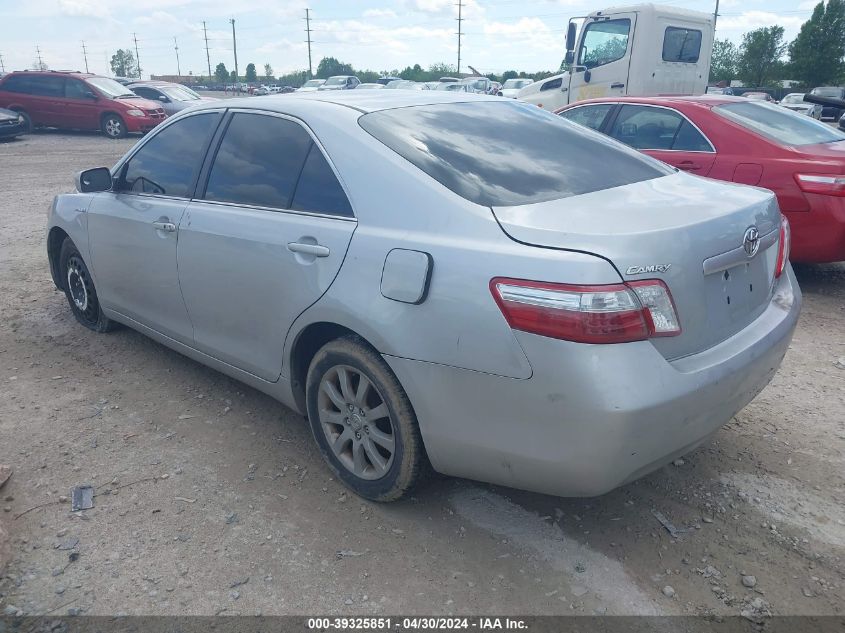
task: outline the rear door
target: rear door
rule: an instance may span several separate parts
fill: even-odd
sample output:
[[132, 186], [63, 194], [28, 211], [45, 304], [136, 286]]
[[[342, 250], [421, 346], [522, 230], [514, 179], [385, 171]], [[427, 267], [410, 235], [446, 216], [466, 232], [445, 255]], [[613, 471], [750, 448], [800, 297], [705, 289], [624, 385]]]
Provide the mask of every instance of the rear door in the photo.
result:
[[716, 158], [716, 152], [714, 146], [692, 122], [678, 111], [668, 107], [636, 104], [623, 104], [609, 126], [608, 135], [630, 146], [682, 170], [701, 176], [707, 176], [712, 168]]
[[615, 13], [585, 25], [581, 38], [576, 63], [569, 88], [569, 102], [593, 98], [621, 96], [627, 94], [627, 88], [633, 40], [633, 35], [637, 17], [636, 13]]
[[64, 92], [64, 77], [52, 75], [32, 75], [27, 77], [30, 96], [27, 105], [27, 111], [35, 124], [56, 127], [69, 127], [63, 110]]
[[300, 121], [281, 115], [237, 110], [231, 114], [217, 151], [204, 170], [204, 194], [190, 203], [179, 227], [178, 267], [180, 283], [194, 329], [196, 349], [268, 381], [275, 381], [281, 373], [283, 344], [293, 320], [323, 295], [338, 273], [356, 224], [348, 198], [320, 145]]

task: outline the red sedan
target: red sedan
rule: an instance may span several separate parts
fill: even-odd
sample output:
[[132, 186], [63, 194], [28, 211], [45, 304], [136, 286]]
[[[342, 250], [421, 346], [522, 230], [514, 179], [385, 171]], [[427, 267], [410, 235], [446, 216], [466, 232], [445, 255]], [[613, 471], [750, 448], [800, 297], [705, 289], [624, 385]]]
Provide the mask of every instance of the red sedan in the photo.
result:
[[759, 186], [772, 190], [777, 196], [781, 210], [789, 219], [792, 230], [791, 261], [815, 263], [845, 261], [845, 133], [813, 119], [764, 102], [726, 96], [701, 96], [697, 97], [633, 97], [580, 101], [556, 111], [563, 117], [606, 134], [677, 168], [714, 179]]

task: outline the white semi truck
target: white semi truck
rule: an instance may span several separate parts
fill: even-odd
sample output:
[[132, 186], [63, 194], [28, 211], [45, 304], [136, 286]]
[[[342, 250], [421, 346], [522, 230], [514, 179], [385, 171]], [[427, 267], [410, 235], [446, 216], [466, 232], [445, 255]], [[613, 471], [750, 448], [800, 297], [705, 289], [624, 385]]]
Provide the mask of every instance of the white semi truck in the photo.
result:
[[[614, 8], [593, 12], [587, 16], [570, 19], [566, 43], [567, 47], [565, 63], [570, 67], [568, 71], [536, 82], [520, 90], [516, 97], [551, 111], [574, 101], [592, 98], [622, 96], [692, 95], [704, 93], [708, 82], [714, 34], [714, 14], [659, 5], [645, 4], [623, 8]], [[577, 37], [575, 20], [585, 20]]]

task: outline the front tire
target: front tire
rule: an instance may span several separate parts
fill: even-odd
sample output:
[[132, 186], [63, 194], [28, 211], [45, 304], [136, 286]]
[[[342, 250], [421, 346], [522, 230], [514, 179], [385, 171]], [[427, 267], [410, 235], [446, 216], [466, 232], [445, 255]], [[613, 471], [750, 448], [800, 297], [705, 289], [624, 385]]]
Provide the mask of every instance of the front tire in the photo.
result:
[[18, 111], [18, 114], [24, 118], [24, 133], [31, 133], [33, 130], [33, 126], [31, 118], [26, 112], [22, 111]]
[[59, 263], [62, 276], [62, 285], [69, 304], [74, 315], [78, 322], [90, 330], [100, 333], [107, 332], [115, 328], [115, 324], [103, 314], [97, 295], [93, 280], [87, 267], [79, 251], [70, 238], [66, 238], [61, 246]]
[[410, 493], [428, 471], [429, 467], [414, 411], [406, 394], [398, 380], [382, 357], [357, 336], [348, 336], [329, 342], [317, 352], [310, 365], [306, 383], [307, 412], [313, 435], [326, 462], [342, 482], [360, 496], [374, 501], [385, 502], [398, 500]]
[[127, 134], [126, 125], [123, 119], [119, 116], [115, 114], [108, 114], [102, 117], [101, 126], [102, 133], [111, 139], [118, 139], [126, 137]]

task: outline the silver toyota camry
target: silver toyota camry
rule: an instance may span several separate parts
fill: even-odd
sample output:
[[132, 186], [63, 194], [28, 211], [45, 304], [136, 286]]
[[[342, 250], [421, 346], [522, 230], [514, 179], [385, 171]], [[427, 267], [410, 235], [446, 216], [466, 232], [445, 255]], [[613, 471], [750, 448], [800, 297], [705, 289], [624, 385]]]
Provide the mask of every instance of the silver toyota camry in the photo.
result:
[[94, 168], [77, 175], [76, 193], [56, 197], [49, 216], [48, 249], [52, 276], [80, 324], [100, 333], [125, 324], [186, 355], [269, 394], [308, 417], [318, 448], [331, 469], [356, 493], [381, 502], [403, 497], [430, 471], [565, 496], [595, 496], [649, 472], [702, 444], [771, 380], [789, 344], [800, 311], [801, 295], [788, 261], [789, 229], [771, 192], [693, 177], [540, 109], [511, 100], [434, 91], [342, 91], [220, 102], [189, 109], [155, 129], [111, 168]]

